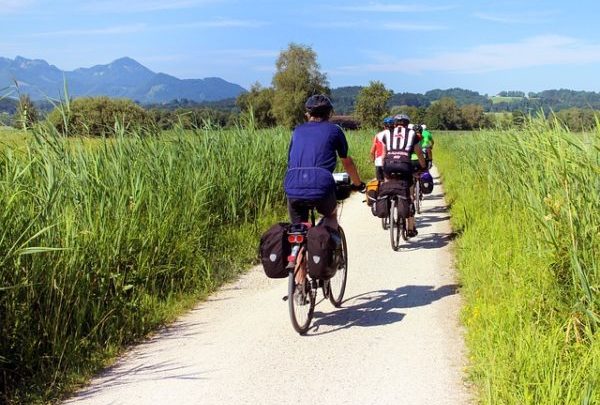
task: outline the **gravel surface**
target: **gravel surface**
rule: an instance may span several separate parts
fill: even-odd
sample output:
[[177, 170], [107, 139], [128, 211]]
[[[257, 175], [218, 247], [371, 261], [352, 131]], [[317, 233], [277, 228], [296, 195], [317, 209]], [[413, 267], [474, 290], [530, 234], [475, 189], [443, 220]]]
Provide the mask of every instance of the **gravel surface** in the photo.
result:
[[388, 231], [382, 231], [380, 220], [372, 216], [361, 195], [356, 193], [344, 204], [341, 222], [346, 232], [349, 250], [349, 275], [343, 308], [336, 309], [319, 294], [312, 326], [306, 336], [299, 336], [291, 326], [286, 302], [281, 301], [287, 290], [287, 280], [268, 280], [259, 268], [255, 268], [234, 283], [228, 285], [149, 341], [132, 349], [113, 366], [94, 378], [90, 385], [65, 403], [100, 404], [243, 404], [321, 403], [329, 405], [342, 404], [466, 404], [473, 401], [464, 380], [465, 350], [458, 318], [460, 303], [451, 250], [452, 236], [439, 178], [435, 172], [436, 184], [433, 194], [426, 196], [418, 223], [419, 235], [396, 252], [391, 249]]

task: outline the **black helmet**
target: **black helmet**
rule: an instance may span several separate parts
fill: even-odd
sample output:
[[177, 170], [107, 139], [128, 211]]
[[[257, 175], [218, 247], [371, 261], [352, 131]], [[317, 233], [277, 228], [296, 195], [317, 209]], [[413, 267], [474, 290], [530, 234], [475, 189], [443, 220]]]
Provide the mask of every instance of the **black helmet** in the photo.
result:
[[332, 103], [328, 97], [322, 94], [317, 94], [309, 97], [305, 103], [305, 108], [308, 113], [313, 116], [317, 116], [321, 117], [329, 115], [329, 114], [333, 109]]
[[404, 114], [398, 114], [393, 117], [395, 122], [406, 121], [406, 123], [409, 123], [410, 121], [410, 119], [408, 115]]

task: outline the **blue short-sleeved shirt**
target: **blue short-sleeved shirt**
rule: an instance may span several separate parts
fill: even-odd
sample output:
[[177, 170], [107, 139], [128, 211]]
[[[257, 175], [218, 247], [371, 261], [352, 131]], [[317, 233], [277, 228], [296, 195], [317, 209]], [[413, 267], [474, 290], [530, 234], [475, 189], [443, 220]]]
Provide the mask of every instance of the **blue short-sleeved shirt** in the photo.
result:
[[340, 127], [327, 121], [320, 122], [307, 122], [296, 127], [293, 132], [288, 154], [288, 166], [284, 186], [288, 198], [311, 200], [323, 198], [329, 193], [335, 190], [335, 184], [332, 174], [336, 166], [336, 155], [342, 158], [346, 158], [348, 154], [348, 145], [344, 133]]

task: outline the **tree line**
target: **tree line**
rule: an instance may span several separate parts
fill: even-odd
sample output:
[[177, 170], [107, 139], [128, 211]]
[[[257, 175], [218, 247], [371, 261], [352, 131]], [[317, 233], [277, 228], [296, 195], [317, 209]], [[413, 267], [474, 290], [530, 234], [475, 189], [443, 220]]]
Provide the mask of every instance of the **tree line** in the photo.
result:
[[312, 94], [323, 93], [331, 97], [336, 115], [333, 120], [348, 128], [378, 128], [384, 117], [400, 113], [408, 114], [414, 123], [426, 123], [431, 129], [450, 130], [468, 130], [484, 128], [507, 128], [521, 124], [526, 116], [544, 114], [575, 131], [588, 130], [596, 126], [595, 111], [600, 109], [600, 93], [568, 90], [549, 90], [537, 93], [516, 91], [501, 91], [495, 99], [474, 91], [457, 88], [443, 90], [436, 89], [423, 93], [395, 93], [379, 81], [372, 81], [366, 86], [353, 86], [331, 89], [326, 75], [321, 72], [315, 51], [309, 46], [292, 43], [277, 58], [275, 72], [269, 87], [257, 82], [237, 98], [207, 103], [198, 103], [185, 99], [175, 100], [166, 104], [142, 106], [130, 100], [120, 100], [103, 97], [81, 98], [57, 105], [33, 103], [26, 94], [17, 99], [0, 98], [0, 125], [12, 125], [18, 128], [29, 128], [47, 115], [47, 120], [63, 133], [91, 136], [110, 136], [115, 130], [115, 120], [123, 127], [135, 125], [159, 131], [178, 127], [185, 129], [241, 126], [259, 128], [282, 126], [291, 128], [304, 120], [303, 102]]

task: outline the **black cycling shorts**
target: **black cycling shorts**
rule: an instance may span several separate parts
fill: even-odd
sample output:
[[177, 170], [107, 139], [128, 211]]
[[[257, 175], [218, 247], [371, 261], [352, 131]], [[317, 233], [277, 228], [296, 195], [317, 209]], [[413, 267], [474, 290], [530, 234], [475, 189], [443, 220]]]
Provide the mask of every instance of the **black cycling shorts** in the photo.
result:
[[295, 223], [308, 222], [310, 209], [315, 208], [319, 214], [325, 217], [331, 215], [335, 210], [337, 206], [337, 201], [335, 192], [331, 192], [326, 196], [320, 199], [316, 200], [288, 199], [288, 210], [291, 223]]

